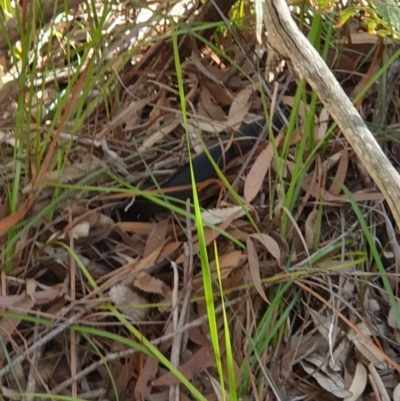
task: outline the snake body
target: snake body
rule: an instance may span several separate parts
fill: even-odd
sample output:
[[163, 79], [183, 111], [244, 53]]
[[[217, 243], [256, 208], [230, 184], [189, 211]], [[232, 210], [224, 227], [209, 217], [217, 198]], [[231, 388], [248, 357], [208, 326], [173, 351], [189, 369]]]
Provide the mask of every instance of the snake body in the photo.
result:
[[[234, 140], [227, 150], [219, 144], [211, 147], [208, 150], [209, 155], [205, 152], [198, 155], [192, 160], [192, 164], [196, 183], [198, 184], [217, 177], [217, 173], [210, 159], [210, 156], [222, 171], [229, 162], [248, 152], [254, 144], [254, 139], [258, 137], [262, 129], [262, 127], [259, 122], [252, 122], [254, 123], [242, 125], [239, 129], [242, 139], [235, 142]], [[188, 188], [169, 191], [167, 196], [180, 200], [192, 199], [190, 164], [188, 163], [176, 172], [173, 176], [160, 186], [161, 189], [171, 189], [177, 187], [186, 187]], [[130, 209], [120, 213], [123, 221], [144, 221], [153, 215], [165, 209], [161, 206], [156, 204], [145, 198], [138, 197]]]

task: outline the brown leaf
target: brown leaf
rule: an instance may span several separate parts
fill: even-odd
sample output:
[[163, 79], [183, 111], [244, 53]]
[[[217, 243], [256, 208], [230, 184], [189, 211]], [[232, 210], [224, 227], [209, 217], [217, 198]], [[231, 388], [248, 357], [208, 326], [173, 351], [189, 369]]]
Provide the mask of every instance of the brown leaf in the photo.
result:
[[249, 236], [246, 241], [247, 247], [249, 266], [249, 271], [253, 282], [256, 289], [259, 294], [265, 301], [265, 302], [269, 303], [263, 288], [261, 281], [260, 273], [260, 269], [258, 257], [255, 245], [254, 245], [253, 241]]
[[349, 161], [348, 149], [343, 149], [340, 153], [342, 155], [339, 162], [337, 170], [335, 175], [335, 179], [332, 183], [329, 189], [329, 193], [335, 196], [338, 196], [341, 192], [342, 190], [338, 183], [339, 182], [343, 184], [344, 183], [347, 176], [347, 173]]
[[151, 391], [151, 383], [155, 378], [159, 367], [157, 359], [150, 356], [147, 356], [144, 366], [140, 373], [139, 377], [136, 384], [135, 391], [136, 399], [140, 399], [143, 400], [149, 398]]
[[36, 305], [39, 304], [46, 304], [53, 301], [60, 296], [60, 295], [62, 291], [62, 287], [61, 286], [59, 287], [55, 287], [47, 289], [42, 291], [38, 291], [33, 294], [32, 297]]
[[[0, 197], [0, 221], [1, 221], [8, 216], [10, 212], [9, 207], [8, 197], [7, 196], [3, 199], [1, 195]], [[4, 245], [6, 239], [4, 235], [0, 235], [0, 246]]]
[[[25, 291], [21, 295], [11, 296], [0, 296], [0, 306], [3, 308], [7, 307], [12, 309], [17, 308], [19, 312], [22, 312], [26, 314], [31, 310], [34, 305], [33, 299]], [[0, 333], [5, 340], [6, 345], [14, 333], [22, 319], [16, 318], [11, 318], [7, 316], [0, 317]]]
[[147, 239], [144, 254], [144, 256], [147, 256], [165, 242], [167, 232], [169, 219], [165, 219], [165, 220], [160, 221], [157, 225], [153, 226], [151, 231]]
[[270, 167], [274, 154], [274, 149], [271, 142], [258, 156], [250, 170], [247, 176], [245, 181], [244, 192], [244, 197], [247, 202], [251, 202], [256, 196], [260, 190], [262, 186], [265, 177]]
[[270, 236], [266, 234], [251, 234], [250, 236], [258, 240], [271, 254], [276, 260], [279, 264], [281, 262], [281, 258], [282, 256], [280, 247], [276, 240]]
[[[213, 366], [215, 362], [215, 356], [210, 344], [208, 344], [198, 349], [196, 353], [186, 362], [177, 369], [188, 379], [191, 379], [211, 366]], [[180, 384], [180, 382], [175, 375], [169, 372], [152, 382], [153, 386], [169, 386], [173, 385]]]
[[142, 321], [146, 315], [147, 311], [147, 307], [144, 306], [148, 303], [137, 294], [124, 285], [119, 284], [112, 287], [109, 292], [109, 295], [112, 301], [123, 313], [131, 318], [136, 321]]
[[28, 198], [16, 212], [0, 220], [0, 236], [1, 236], [7, 232], [10, 228], [14, 227], [17, 223], [23, 219], [30, 209], [34, 201], [35, 197], [36, 196], [33, 193], [29, 194]]
[[[376, 367], [383, 370], [387, 368], [388, 365], [386, 360], [384, 351], [382, 351], [376, 348], [371, 346], [365, 338], [358, 333], [352, 330], [347, 335], [350, 341], [352, 341], [354, 345], [361, 354], [370, 362]], [[355, 326], [361, 331], [361, 333], [369, 339], [372, 337], [372, 334], [368, 327], [362, 321]]]
[[225, 114], [223, 110], [212, 95], [207, 88], [203, 87], [200, 93], [199, 102], [198, 101], [199, 114], [209, 118], [213, 120], [221, 121], [225, 121]]
[[133, 284], [136, 287], [141, 290], [145, 292], [158, 294], [163, 295], [163, 289], [164, 283], [160, 280], [153, 277], [147, 273], [146, 272], [143, 272], [139, 273]]
[[[248, 174], [245, 181], [244, 192], [244, 197], [247, 202], [251, 202], [256, 196], [260, 190], [262, 186], [265, 177], [271, 165], [271, 163], [274, 157], [274, 147], [272, 143], [269, 143], [267, 147], [260, 153], [255, 161]], [[283, 136], [282, 134], [279, 134], [275, 141], [276, 146], [278, 146]]]
[[207, 223], [216, 225], [221, 223], [227, 219], [232, 219], [232, 218], [236, 219], [241, 217], [245, 214], [243, 208], [239, 206], [232, 206], [230, 207], [219, 208], [211, 209], [207, 210], [202, 213], [202, 220]]
[[[236, 251], [229, 252], [221, 256], [219, 260], [219, 266], [221, 273], [221, 275], [222, 279], [227, 278], [231, 273], [233, 269], [234, 269], [239, 265], [243, 258], [243, 253], [240, 251], [236, 250]], [[216, 270], [215, 261], [210, 264], [211, 271], [215, 272]]]
[[318, 214], [318, 210], [314, 209], [307, 217], [305, 224], [305, 240], [307, 247], [309, 250], [313, 248], [315, 236], [316, 226]]
[[179, 122], [173, 122], [173, 123], [166, 126], [163, 126], [157, 131], [145, 139], [140, 147], [140, 151], [145, 150], [153, 147], [156, 143], [161, 141], [161, 140], [167, 136], [172, 132], [179, 126]]
[[326, 108], [324, 106], [319, 116], [318, 120], [318, 128], [317, 133], [315, 139], [316, 143], [319, 143], [324, 138], [327, 131], [329, 122], [330, 116]]
[[254, 91], [254, 87], [249, 85], [238, 93], [232, 104], [229, 112], [227, 124], [232, 127], [243, 122], [244, 119], [251, 106], [250, 98]]

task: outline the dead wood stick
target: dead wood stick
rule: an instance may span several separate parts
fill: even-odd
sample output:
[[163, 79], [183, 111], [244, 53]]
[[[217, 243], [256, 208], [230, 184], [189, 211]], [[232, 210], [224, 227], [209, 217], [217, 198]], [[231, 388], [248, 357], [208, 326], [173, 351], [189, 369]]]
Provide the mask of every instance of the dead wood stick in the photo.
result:
[[301, 78], [305, 78], [327, 109], [334, 120], [340, 128], [355, 152], [383, 194], [392, 212], [398, 228], [400, 228], [400, 176], [390, 162], [334, 76], [320, 56], [296, 25], [293, 20], [285, 0], [265, 0], [263, 15], [264, 23], [268, 33], [268, 46], [290, 63], [295, 73]]

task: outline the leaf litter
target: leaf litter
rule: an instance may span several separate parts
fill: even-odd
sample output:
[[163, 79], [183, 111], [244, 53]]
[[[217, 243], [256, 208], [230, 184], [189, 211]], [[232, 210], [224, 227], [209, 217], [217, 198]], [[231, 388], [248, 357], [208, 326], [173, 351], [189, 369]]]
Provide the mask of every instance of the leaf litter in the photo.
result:
[[[135, 56], [140, 60], [119, 70], [120, 85], [115, 84], [114, 101], [122, 106], [109, 112], [105, 97], [99, 96], [94, 110], [88, 102], [86, 120], [76, 132], [53, 132], [36, 137], [34, 126], [28, 139], [33, 147], [36, 138], [49, 155], [41, 160], [39, 171], [32, 162], [18, 193], [20, 201], [11, 214], [9, 193], [0, 189], [0, 235], [5, 271], [1, 273], [0, 328], [7, 356], [1, 358], [2, 396], [19, 400], [17, 381], [27, 387], [28, 374], [34, 377], [32, 392], [45, 392], [91, 399], [165, 399], [171, 396], [168, 388], [181, 383], [148, 349], [132, 347], [132, 331], [110, 312], [110, 303], [164, 355], [177, 361], [177, 369], [208, 399], [221, 399], [222, 390], [209, 337], [203, 284], [197, 253], [199, 246], [195, 228], [164, 213], [147, 222], [120, 222], [117, 211], [138, 194], [131, 191], [132, 186], [157, 192], [156, 184], [166, 179], [188, 161], [175, 69], [163, 61], [173, 56], [166, 46], [158, 53], [168, 40], [162, 38], [153, 46], [142, 46]], [[221, 183], [208, 185], [200, 192], [204, 213], [206, 245], [218, 244], [222, 283], [233, 337], [235, 372], [242, 396], [249, 398], [257, 381], [258, 399], [272, 399], [272, 383], [290, 398], [318, 394], [317, 399], [368, 399], [379, 394], [382, 399], [399, 399], [398, 325], [396, 311], [383, 290], [381, 279], [363, 243], [360, 227], [338, 182], [349, 187], [387, 256], [393, 238], [389, 238], [381, 210], [376, 206], [383, 198], [363, 177], [364, 171], [339, 133], [325, 141], [330, 120], [324, 108], [313, 118], [314, 144], [324, 146], [297, 182], [298, 199], [289, 211], [287, 194], [299, 167], [304, 168], [313, 147], [308, 147], [300, 161], [296, 159], [296, 150], [301, 145], [310, 108], [305, 102], [300, 103], [298, 128], [292, 132], [267, 133], [235, 187], [245, 207], [229, 196]], [[182, 65], [188, 108], [188, 125], [194, 153], [202, 153], [204, 144], [233, 143], [232, 129], [265, 113], [258, 88], [259, 77], [229, 36], [220, 39], [224, 49], [235, 49], [233, 60], [245, 69], [250, 81], [209, 47], [199, 49], [193, 42], [180, 50], [189, 55]], [[1, 126], [0, 144], [4, 162], [3, 185], [12, 182], [14, 159], [6, 157], [19, 145], [13, 129]], [[335, 60], [337, 71], [356, 71], [355, 63], [345, 52]], [[289, 89], [278, 105], [288, 112], [294, 105], [294, 93]], [[224, 169], [230, 183], [245, 158], [240, 158]], [[284, 224], [286, 210], [294, 215], [297, 230]], [[122, 41], [119, 33], [110, 26], [106, 40]], [[397, 293], [397, 277], [387, 268], [393, 291]], [[181, 334], [177, 356], [171, 357], [174, 340]], [[95, 69], [93, 82], [104, 83], [104, 75]], [[209, 257], [212, 276], [217, 279], [215, 258]], [[178, 310], [183, 315], [180, 326], [174, 323], [174, 313]], [[182, 399], [191, 399], [190, 392], [180, 385]], [[66, 156], [58, 169], [55, 151]], [[40, 359], [36, 370], [28, 361], [35, 355]], [[249, 45], [255, 41], [254, 26], [250, 21], [247, 28], [252, 29]], [[44, 127], [52, 117], [48, 112], [40, 122]], [[374, 114], [368, 95], [366, 113]], [[275, 373], [272, 382], [265, 374], [265, 369]], [[14, 126], [16, 117], [11, 110], [9, 121]], [[13, 228], [16, 241], [9, 246]], [[295, 306], [290, 302], [302, 291]], [[191, 299], [182, 310], [186, 294]], [[263, 341], [275, 330], [273, 340]], [[219, 327], [223, 336], [222, 321], [218, 315]], [[56, 96], [49, 88], [45, 96]], [[114, 59], [123, 62], [122, 52]], [[188, 265], [194, 265], [190, 278]], [[39, 61], [46, 67], [47, 57]], [[12, 370], [7, 358], [15, 362]], [[360, 88], [348, 86], [348, 92]], [[257, 228], [248, 220], [249, 213]], [[188, 256], [187, 244], [193, 249]]]

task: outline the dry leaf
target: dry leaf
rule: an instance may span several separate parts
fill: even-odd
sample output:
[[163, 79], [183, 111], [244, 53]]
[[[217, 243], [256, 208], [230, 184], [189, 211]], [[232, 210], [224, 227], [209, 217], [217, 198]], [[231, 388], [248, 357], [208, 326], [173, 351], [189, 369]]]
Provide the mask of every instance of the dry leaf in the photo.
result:
[[[6, 196], [3, 198], [0, 194], [0, 221], [9, 215], [9, 206], [8, 197]], [[6, 237], [2, 235], [0, 235], [0, 247], [5, 244]]]
[[[229, 252], [220, 257], [219, 261], [219, 266], [222, 279], [229, 277], [233, 269], [234, 269], [240, 264], [244, 257], [243, 253], [237, 250], [235, 251]], [[214, 274], [216, 271], [216, 262], [211, 262], [210, 267], [211, 270]]]
[[335, 176], [333, 181], [328, 190], [331, 195], [336, 196], [340, 195], [342, 189], [338, 183], [340, 182], [340, 183], [344, 184], [345, 181], [348, 174], [349, 156], [347, 148], [338, 153], [341, 154], [341, 155]]
[[[347, 335], [350, 341], [352, 341], [355, 346], [360, 353], [370, 362], [376, 367], [380, 369], [387, 369], [387, 363], [384, 357], [384, 352], [378, 350], [373, 347], [367, 342], [357, 333], [351, 330]], [[358, 323], [357, 327], [369, 340], [372, 336], [370, 331], [364, 323]]]
[[329, 343], [332, 336], [341, 336], [343, 332], [337, 326], [333, 325], [333, 321], [334, 317], [333, 315], [329, 316], [325, 316], [321, 313], [310, 308], [309, 307], [310, 314], [315, 326], [324, 339]]
[[315, 139], [315, 144], [317, 145], [324, 137], [327, 131], [328, 126], [330, 118], [330, 117], [329, 113], [325, 107], [324, 106], [320, 113], [318, 120], [318, 128], [317, 133]]
[[150, 356], [147, 356], [143, 367], [140, 372], [135, 388], [135, 394], [139, 395], [140, 399], [142, 400], [150, 398], [151, 390], [151, 383], [155, 378], [159, 368], [159, 363], [157, 359]]
[[15, 401], [22, 400], [23, 398], [19, 391], [16, 391], [7, 387], [3, 386], [1, 386], [1, 392], [3, 396], [10, 400], [17, 400]]
[[318, 214], [318, 210], [314, 209], [307, 217], [305, 225], [305, 239], [307, 247], [310, 251], [312, 249], [314, 244], [316, 227]]
[[350, 340], [346, 337], [344, 337], [339, 343], [336, 347], [333, 353], [333, 361], [330, 357], [329, 363], [329, 367], [334, 371], [338, 372], [342, 371], [343, 367], [348, 356], [351, 348], [351, 344]]
[[180, 124], [179, 122], [174, 122], [174, 123], [164, 126], [154, 133], [145, 139], [139, 149], [142, 151], [153, 147], [156, 143], [160, 141], [167, 136], [177, 128]]
[[[269, 143], [267, 147], [260, 153], [255, 161], [248, 174], [245, 181], [244, 192], [244, 197], [249, 204], [256, 196], [259, 192], [262, 186], [265, 177], [271, 167], [274, 156], [274, 147], [272, 143]], [[275, 146], [279, 146], [282, 138], [283, 138], [283, 134], [279, 134], [275, 141]]]
[[344, 388], [344, 383], [343, 379], [340, 374], [327, 370], [327, 360], [326, 356], [319, 355], [314, 353], [313, 356], [309, 357], [305, 360], [300, 362], [300, 363], [304, 370], [314, 378], [322, 388], [335, 396], [339, 398], [343, 398], [352, 396], [352, 393]]
[[150, 254], [156, 249], [164, 243], [167, 233], [169, 219], [166, 219], [161, 221], [157, 224], [153, 226], [147, 238], [146, 245], [144, 252], [144, 257]]
[[[61, 172], [57, 170], [44, 173], [41, 179], [42, 183], [48, 182], [61, 183], [67, 183], [76, 181], [86, 176], [91, 172], [96, 171], [103, 168], [106, 168], [106, 164], [101, 160], [90, 153], [86, 153], [88, 154], [80, 155], [81, 161], [73, 164], [69, 164], [64, 167]], [[34, 184], [30, 183], [22, 189], [22, 193], [26, 194], [32, 191], [33, 185]]]
[[163, 295], [164, 291], [163, 292], [163, 287], [165, 284], [160, 280], [153, 277], [147, 273], [145, 272], [140, 272], [134, 282], [133, 285], [144, 292], [150, 293], [154, 293], [158, 294]]
[[[215, 366], [215, 356], [210, 344], [208, 344], [198, 349], [191, 357], [191, 358], [177, 369], [189, 380], [196, 376], [203, 371], [211, 366]], [[173, 385], [180, 384], [180, 382], [172, 372], [168, 372], [157, 379], [153, 381], [153, 386], [169, 386]]]
[[77, 224], [71, 228], [68, 232], [69, 233], [63, 232], [64, 233], [56, 232], [54, 233], [50, 236], [49, 241], [50, 242], [55, 238], [60, 239], [58, 240], [65, 239], [67, 235], [67, 234], [73, 238], [76, 239], [87, 237], [89, 234], [90, 229], [90, 225], [88, 222], [84, 221], [78, 224]]
[[37, 283], [35, 279], [27, 279], [26, 282], [26, 290], [27, 294], [31, 297], [33, 297], [36, 289], [37, 287]]
[[225, 390], [224, 393], [226, 394], [223, 394], [223, 391], [222, 391], [220, 382], [217, 380], [207, 372], [207, 374], [213, 388], [218, 401], [230, 401], [230, 397], [228, 393]]
[[[22, 294], [14, 296], [0, 296], [0, 307], [10, 309], [17, 308], [18, 312], [28, 314], [31, 310], [34, 305], [33, 299], [25, 291]], [[7, 316], [0, 317], [0, 333], [4, 338], [6, 345], [21, 321], [21, 319], [15, 318], [11, 318]]]
[[201, 214], [203, 222], [213, 225], [219, 224], [229, 218], [229, 219], [233, 218], [236, 219], [241, 217], [245, 214], [243, 208], [239, 206], [233, 206], [231, 207], [211, 209], [206, 211]]
[[265, 302], [269, 303], [268, 299], [264, 291], [261, 281], [260, 273], [260, 269], [258, 257], [255, 245], [249, 235], [246, 242], [248, 255], [249, 267], [249, 271], [253, 282], [256, 289], [259, 294], [265, 301]]
[[215, 99], [206, 87], [202, 87], [199, 98], [198, 106], [199, 110], [199, 114], [209, 118], [212, 120], [222, 121], [225, 120], [225, 113], [219, 103], [216, 102]]
[[265, 177], [271, 165], [271, 162], [274, 155], [274, 149], [271, 143], [258, 155], [255, 161], [248, 174], [245, 180], [244, 193], [244, 197], [248, 203], [254, 200], [261, 188]]
[[[396, 316], [399, 314], [394, 312], [392, 307], [390, 307], [390, 308], [387, 320], [388, 324], [391, 328], [398, 329], [400, 329], [399, 328]], [[397, 312], [400, 311], [400, 301], [397, 301]]]
[[112, 301], [118, 308], [121, 312], [135, 321], [141, 321], [145, 318], [146, 314], [148, 308], [144, 306], [148, 303], [145, 300], [131, 290], [127, 286], [119, 284], [112, 287], [109, 292], [109, 295]]
[[280, 263], [282, 255], [281, 254], [281, 250], [279, 245], [275, 239], [270, 236], [266, 234], [260, 233], [262, 234], [251, 234], [250, 237], [257, 239], [276, 260], [279, 264]]
[[381, 377], [375, 368], [373, 364], [370, 363], [368, 366], [369, 374], [369, 380], [372, 387], [375, 393], [377, 399], [381, 401], [390, 401], [390, 399], [386, 386]]
[[243, 121], [249, 110], [251, 105], [250, 98], [254, 92], [254, 87], [249, 85], [244, 89], [239, 92], [235, 98], [230, 108], [227, 122], [228, 126], [233, 127], [243, 122]]
[[35, 199], [35, 195], [34, 193], [30, 193], [27, 200], [26, 200], [16, 212], [0, 220], [0, 237], [7, 232], [10, 228], [14, 227], [17, 223], [23, 219], [30, 209]]
[[32, 296], [33, 301], [34, 299], [35, 305], [42, 304], [46, 304], [50, 302], [52, 302], [57, 298], [59, 297], [63, 290], [63, 288], [61, 284], [60, 286], [51, 288], [41, 291], [35, 292]]
[[364, 391], [366, 386], [368, 377], [367, 370], [362, 363], [358, 362], [357, 361], [356, 369], [351, 386], [350, 386], [349, 390], [353, 395], [344, 399], [344, 401], [357, 401]]
[[398, 384], [397, 384], [393, 391], [393, 401], [400, 401], [400, 383]]

